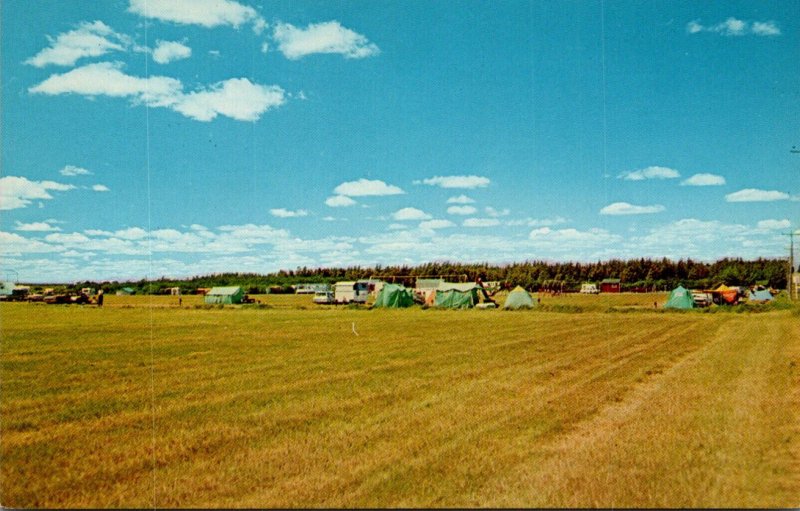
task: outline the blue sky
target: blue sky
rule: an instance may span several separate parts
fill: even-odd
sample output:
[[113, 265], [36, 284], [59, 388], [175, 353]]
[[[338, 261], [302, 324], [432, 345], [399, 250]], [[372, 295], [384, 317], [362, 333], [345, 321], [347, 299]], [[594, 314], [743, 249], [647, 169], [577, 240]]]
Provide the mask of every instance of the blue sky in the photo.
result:
[[437, 260], [507, 262], [529, 259], [576, 261], [638, 257], [691, 258], [708, 261], [723, 257], [784, 257], [790, 232], [800, 227], [800, 155], [789, 151], [800, 144], [800, 1], [686, 2], [671, 1], [437, 2], [428, 1], [272, 2], [220, 0], [113, 0], [99, 1], [4, 2], [2, 13], [2, 174], [0, 178], [0, 267], [18, 271], [21, 281], [123, 280], [229, 271], [266, 272], [297, 267], [418, 263]]

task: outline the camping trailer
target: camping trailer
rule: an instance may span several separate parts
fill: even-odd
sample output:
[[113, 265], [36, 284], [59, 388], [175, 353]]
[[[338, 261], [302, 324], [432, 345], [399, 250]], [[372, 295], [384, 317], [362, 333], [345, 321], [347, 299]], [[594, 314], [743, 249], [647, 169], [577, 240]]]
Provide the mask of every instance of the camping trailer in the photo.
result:
[[359, 303], [365, 303], [369, 294], [369, 283], [367, 282], [341, 281], [343, 282], [337, 282], [334, 286], [334, 302], [338, 304]]
[[596, 285], [593, 283], [583, 283], [580, 290], [580, 293], [587, 294], [597, 294], [600, 292]]

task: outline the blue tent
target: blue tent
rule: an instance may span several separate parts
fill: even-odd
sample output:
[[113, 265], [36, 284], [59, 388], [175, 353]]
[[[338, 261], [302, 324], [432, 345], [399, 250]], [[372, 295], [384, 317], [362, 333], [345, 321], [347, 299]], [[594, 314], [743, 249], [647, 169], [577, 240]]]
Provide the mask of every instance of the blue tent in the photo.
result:
[[753, 302], [768, 302], [774, 300], [772, 295], [767, 289], [761, 289], [763, 290], [750, 291], [748, 295], [748, 301]]

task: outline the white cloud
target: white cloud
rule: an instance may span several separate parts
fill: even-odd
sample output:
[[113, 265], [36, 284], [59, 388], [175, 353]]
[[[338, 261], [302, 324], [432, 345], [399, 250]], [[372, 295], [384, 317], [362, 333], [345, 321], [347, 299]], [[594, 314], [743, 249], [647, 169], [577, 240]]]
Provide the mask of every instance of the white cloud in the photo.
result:
[[[421, 183], [433, 186], [438, 186], [444, 188], [462, 188], [467, 189], [482, 188], [487, 186], [490, 184], [490, 180], [486, 177], [471, 175], [466, 176], [462, 175], [457, 175], [453, 176], [435, 176], [431, 178], [422, 179]], [[419, 184], [421, 181], [415, 181], [415, 184]]]
[[728, 202], [769, 202], [773, 201], [786, 200], [790, 199], [789, 194], [783, 192], [771, 190], [771, 191], [749, 188], [725, 195], [725, 200]]
[[618, 175], [618, 178], [626, 180], [638, 181], [650, 179], [671, 179], [680, 177], [679, 172], [670, 168], [658, 166], [651, 166], [646, 168], [637, 170], [624, 172]]
[[155, 48], [152, 53], [152, 57], [155, 62], [161, 64], [166, 64], [174, 61], [188, 58], [191, 56], [192, 52], [191, 48], [180, 42], [172, 41], [166, 41], [158, 40]]
[[690, 21], [686, 28], [688, 33], [695, 34], [702, 32], [708, 32], [728, 36], [743, 36], [747, 35], [766, 36], [776, 36], [781, 35], [781, 31], [774, 21], [755, 21], [751, 22], [737, 19], [738, 18], [730, 17], [724, 21], [714, 25], [704, 26], [697, 20]]
[[49, 65], [72, 66], [80, 59], [86, 57], [98, 57], [113, 51], [125, 51], [130, 43], [130, 39], [126, 36], [114, 32], [111, 28], [100, 21], [81, 23], [77, 29], [61, 34], [54, 38], [48, 37], [51, 46], [42, 50], [36, 55], [26, 60], [25, 63], [39, 68]]
[[626, 215], [649, 214], [658, 213], [664, 211], [665, 207], [661, 205], [639, 206], [630, 204], [626, 202], [616, 202], [606, 206], [600, 210], [600, 215]]
[[267, 25], [255, 9], [241, 4], [232, 0], [196, 0], [186, 1], [164, 0], [130, 0], [129, 12], [148, 18], [181, 24], [199, 25], [208, 28], [226, 25], [236, 28], [247, 23], [252, 23], [255, 31], [260, 32]]
[[31, 181], [24, 177], [10, 176], [0, 178], [0, 210], [9, 210], [23, 208], [29, 205], [32, 200], [41, 199], [52, 199], [51, 191], [66, 191], [75, 189], [75, 186], [49, 181]]
[[404, 230], [408, 229], [408, 225], [399, 223], [391, 223], [393, 224], [389, 224], [387, 228], [390, 230]]
[[91, 187], [93, 191], [98, 192], [109, 192], [110, 190], [107, 186], [100, 184], [96, 184]]
[[330, 197], [325, 200], [325, 204], [330, 207], [346, 207], [355, 205], [356, 201], [347, 196], [341, 195], [335, 195]]
[[277, 86], [265, 86], [251, 83], [247, 78], [235, 78], [216, 83], [206, 89], [187, 94], [172, 108], [187, 116], [200, 121], [211, 121], [219, 114], [241, 121], [254, 121], [259, 119], [262, 114], [270, 109], [283, 105], [286, 100], [285, 90]]
[[392, 214], [392, 218], [399, 221], [414, 220], [426, 220], [431, 219], [430, 215], [419, 209], [412, 207], [407, 207], [401, 209], [397, 211]]
[[688, 186], [718, 186], [726, 184], [726, 180], [723, 176], [707, 173], [700, 173], [692, 176], [681, 182], [681, 185]]
[[142, 78], [126, 74], [121, 71], [122, 64], [103, 62], [80, 67], [63, 74], [55, 74], [35, 86], [29, 88], [29, 92], [36, 94], [56, 95], [73, 93], [91, 97], [102, 96], [129, 98], [133, 104], [145, 104], [151, 107], [166, 107], [199, 121], [209, 121], [220, 115], [243, 121], [255, 121], [269, 109], [282, 105], [285, 101], [285, 92], [279, 86], [265, 86], [251, 83], [247, 78], [236, 78], [216, 83], [207, 88], [185, 94], [182, 83], [177, 79], [161, 76]]
[[364, 196], [381, 196], [402, 194], [406, 193], [397, 186], [389, 185], [382, 181], [378, 180], [370, 180], [362, 178], [356, 181], [345, 182], [337, 186], [334, 190], [335, 194], [351, 197]]
[[54, 226], [47, 222], [42, 222], [22, 223], [17, 220], [15, 230], [19, 231], [32, 232], [52, 232], [61, 231], [60, 227]]
[[456, 225], [452, 222], [444, 219], [436, 219], [420, 222], [419, 229], [432, 230], [453, 227]]
[[363, 58], [380, 54], [379, 48], [364, 36], [344, 27], [337, 21], [330, 21], [308, 25], [305, 29], [299, 28], [287, 23], [279, 23], [274, 27], [273, 36], [278, 45], [278, 49], [288, 58], [294, 60], [313, 54], [340, 54], [348, 58]]
[[546, 247], [551, 250], [567, 251], [574, 250], [577, 248], [584, 249], [591, 247], [599, 247], [621, 242], [622, 238], [603, 229], [594, 228], [586, 231], [581, 231], [572, 228], [566, 229], [551, 229], [548, 227], [543, 227], [532, 230], [529, 235], [529, 238], [536, 243], [537, 247], [542, 248]]
[[465, 206], [451, 206], [447, 208], [447, 213], [454, 215], [469, 215], [473, 214], [478, 210], [472, 206], [467, 205]]
[[557, 216], [552, 218], [536, 219], [529, 218], [524, 220], [514, 220], [507, 222], [507, 225], [513, 226], [520, 225], [525, 225], [531, 227], [553, 226], [565, 223], [569, 221], [568, 219], [560, 216]]
[[281, 218], [285, 218], [304, 217], [308, 215], [308, 211], [303, 209], [295, 210], [288, 210], [284, 208], [278, 208], [276, 209], [270, 209], [270, 212], [273, 216]]
[[498, 217], [507, 216], [510, 214], [510, 210], [507, 208], [505, 208], [501, 210], [496, 210], [495, 208], [491, 207], [486, 207], [485, 210], [486, 214], [491, 217]]
[[91, 175], [92, 173], [87, 169], [71, 165], [67, 165], [58, 172], [62, 175], [65, 176]]
[[463, 194], [461, 195], [448, 198], [447, 203], [450, 204], [470, 204], [476, 202], [471, 198]]
[[463, 220], [465, 221], [461, 224], [465, 227], [475, 228], [476, 227], [491, 227], [500, 225], [500, 221], [495, 218], [470, 218]]
[[772, 230], [787, 229], [791, 227], [791, 222], [787, 219], [778, 220], [774, 219], [769, 219], [760, 221], [757, 224], [758, 229], [765, 230]]
[[[25, 254], [28, 253], [38, 253], [57, 252], [59, 249], [41, 241], [27, 238], [17, 234], [0, 231], [0, 254], [4, 256]], [[4, 265], [9, 264], [8, 261], [4, 261]]]

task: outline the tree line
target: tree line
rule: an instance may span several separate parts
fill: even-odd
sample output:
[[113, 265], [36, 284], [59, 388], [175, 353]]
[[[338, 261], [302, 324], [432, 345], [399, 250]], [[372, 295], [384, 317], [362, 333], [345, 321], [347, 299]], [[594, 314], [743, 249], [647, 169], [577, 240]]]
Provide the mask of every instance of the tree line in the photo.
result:
[[250, 294], [269, 292], [292, 292], [295, 284], [319, 283], [332, 284], [338, 281], [374, 278], [413, 285], [416, 278], [445, 276], [448, 281], [475, 281], [478, 277], [484, 281], [499, 281], [506, 287], [522, 286], [530, 291], [558, 288], [566, 292], [579, 290], [583, 282], [597, 283], [606, 278], [620, 279], [622, 291], [647, 291], [671, 289], [679, 285], [696, 289], [707, 289], [723, 284], [731, 286], [750, 286], [758, 284], [778, 289], [786, 288], [788, 266], [785, 260], [760, 258], [755, 260], [727, 258], [710, 263], [684, 259], [678, 260], [641, 258], [628, 260], [614, 259], [589, 263], [566, 262], [528, 261], [501, 265], [485, 263], [431, 262], [418, 265], [352, 266], [341, 268], [314, 268], [302, 267], [265, 274], [249, 273], [225, 273], [197, 276], [180, 280], [164, 278], [153, 280], [143, 279], [137, 282], [76, 282], [75, 287], [101, 287], [111, 292], [124, 287], [132, 288], [137, 294], [162, 294], [172, 287], [179, 287], [184, 295], [194, 293], [197, 289], [218, 286], [241, 286]]

